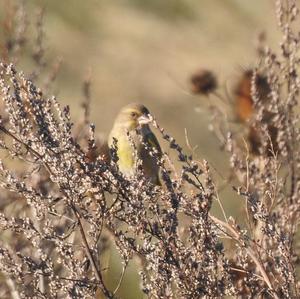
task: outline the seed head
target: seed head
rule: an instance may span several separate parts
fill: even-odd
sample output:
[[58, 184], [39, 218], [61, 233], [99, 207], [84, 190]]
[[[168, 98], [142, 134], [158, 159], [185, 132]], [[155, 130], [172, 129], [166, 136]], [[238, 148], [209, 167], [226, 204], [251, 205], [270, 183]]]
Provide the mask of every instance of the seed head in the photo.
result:
[[211, 71], [205, 69], [201, 69], [196, 72], [190, 77], [191, 89], [191, 91], [195, 94], [200, 94], [207, 95], [213, 92], [217, 87], [217, 80], [215, 76]]

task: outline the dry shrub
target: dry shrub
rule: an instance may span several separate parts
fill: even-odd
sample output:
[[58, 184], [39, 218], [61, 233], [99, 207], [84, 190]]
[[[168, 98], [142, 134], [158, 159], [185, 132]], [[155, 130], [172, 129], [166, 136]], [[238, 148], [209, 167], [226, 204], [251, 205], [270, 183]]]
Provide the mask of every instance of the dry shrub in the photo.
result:
[[[194, 160], [192, 156], [184, 153], [180, 145], [153, 120], [153, 124], [182, 164], [179, 170], [174, 169], [171, 158], [165, 153], [159, 161], [164, 187], [155, 186], [147, 182], [139, 170], [133, 178], [126, 178], [117, 167], [116, 148], [110, 149], [110, 159], [102, 153], [103, 147], [95, 134], [95, 127], [89, 124], [89, 80], [84, 85], [86, 98], [83, 121], [74, 125], [71, 120], [69, 107], [61, 107], [58, 101], [35, 86], [39, 71], [34, 71], [29, 79], [22, 73], [18, 73], [14, 65], [7, 62], [12, 43], [7, 43], [0, 69], [1, 98], [4, 108], [1, 114], [1, 148], [6, 157], [0, 166], [1, 207], [0, 218], [1, 237], [0, 248], [0, 290], [1, 298], [94, 298], [99, 295], [115, 299], [130, 261], [136, 256], [141, 262], [140, 274], [142, 291], [148, 298], [218, 298], [230, 295], [242, 298], [299, 298], [299, 284], [296, 275], [299, 252], [296, 234], [298, 228], [300, 188], [299, 154], [300, 136], [296, 107], [299, 94], [298, 58], [299, 37], [292, 29], [298, 12], [293, 0], [285, 2], [277, 1], [277, 14], [283, 38], [279, 57], [267, 48], [261, 63], [251, 74], [251, 98], [254, 108], [248, 124], [257, 130], [259, 142], [254, 156], [239, 145], [235, 134], [225, 131], [226, 117], [213, 124], [230, 156], [230, 164], [234, 174], [241, 180], [234, 188], [241, 199], [238, 204], [245, 206], [247, 218], [246, 225], [238, 223], [231, 217], [218, 218], [211, 214], [212, 203], [220, 198], [207, 162]], [[102, 264], [108, 235], [121, 258], [123, 269], [117, 284], [112, 288], [107, 285]], [[270, 90], [267, 94], [268, 101], [261, 101], [256, 80], [259, 72], [265, 73]], [[45, 66], [43, 62], [42, 29], [34, 57], [38, 70]], [[276, 149], [272, 145], [269, 126], [276, 128]], [[223, 242], [224, 236], [235, 245], [229, 249]], [[263, 115], [271, 115], [266, 122]]]

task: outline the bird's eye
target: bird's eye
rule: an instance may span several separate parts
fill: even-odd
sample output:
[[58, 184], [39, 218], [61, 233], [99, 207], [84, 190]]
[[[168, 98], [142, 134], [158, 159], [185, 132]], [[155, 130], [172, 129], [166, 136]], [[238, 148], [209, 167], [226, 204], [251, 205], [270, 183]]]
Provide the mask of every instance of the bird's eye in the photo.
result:
[[137, 117], [137, 113], [135, 112], [131, 112], [131, 116], [134, 118]]

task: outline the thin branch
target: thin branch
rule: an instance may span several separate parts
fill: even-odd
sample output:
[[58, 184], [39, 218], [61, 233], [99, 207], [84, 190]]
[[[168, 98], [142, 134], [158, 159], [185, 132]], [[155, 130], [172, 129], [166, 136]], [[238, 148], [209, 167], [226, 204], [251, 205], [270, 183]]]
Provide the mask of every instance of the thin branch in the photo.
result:
[[102, 291], [107, 298], [113, 298], [113, 296], [109, 290], [107, 289], [105, 285], [101, 274], [96, 264], [95, 260], [93, 256], [86, 237], [85, 232], [83, 227], [82, 218], [78, 211], [76, 210], [75, 206], [71, 205], [72, 209], [78, 221], [80, 232], [86, 251], [86, 253], [92, 266], [94, 272], [96, 277], [99, 282]]
[[118, 291], [122, 283], [125, 273], [126, 269], [128, 265], [128, 261], [126, 261], [124, 267], [123, 265], [122, 273], [121, 273], [119, 281], [114, 291], [113, 292], [113, 298], [115, 295]]
[[[255, 255], [251, 248], [247, 247], [244, 247], [248, 254], [256, 265], [269, 289], [271, 290], [274, 297], [274, 298], [279, 299], [279, 298], [274, 289], [267, 273], [263, 265], [262, 264]], [[231, 232], [232, 235], [231, 235], [233, 239], [237, 241], [238, 243], [242, 244], [241, 240], [240, 235], [230, 224], [223, 221], [211, 215], [210, 216], [211, 220], [220, 225], [224, 227]]]
[[6, 277], [6, 283], [10, 291], [11, 298], [14, 299], [21, 299], [21, 298], [14, 282], [7, 274]]

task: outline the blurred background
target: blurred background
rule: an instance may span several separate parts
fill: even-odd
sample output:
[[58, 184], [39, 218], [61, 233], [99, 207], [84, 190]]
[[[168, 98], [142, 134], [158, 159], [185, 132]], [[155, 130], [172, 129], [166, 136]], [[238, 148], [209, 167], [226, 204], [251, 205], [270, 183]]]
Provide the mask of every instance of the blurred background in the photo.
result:
[[[210, 115], [208, 107], [210, 99], [203, 95], [194, 95], [190, 93], [189, 79], [194, 72], [200, 69], [209, 69], [217, 76], [219, 89], [217, 91], [227, 97], [232, 97], [232, 92], [237, 80], [243, 71], [256, 65], [257, 61], [256, 41], [259, 34], [265, 31], [267, 44], [274, 48], [278, 44], [279, 38], [276, 23], [274, 1], [268, 0], [112, 0], [91, 0], [87, 1], [67, 0], [28, 0], [23, 2], [27, 8], [27, 17], [30, 22], [35, 24], [39, 8], [44, 9], [43, 28], [45, 35], [45, 59], [50, 65], [60, 59], [62, 63], [57, 78], [51, 89], [51, 93], [56, 95], [61, 103], [70, 105], [74, 122], [81, 117], [82, 111], [79, 106], [83, 99], [82, 84], [85, 77], [91, 75], [91, 119], [96, 125], [96, 132], [105, 138], [111, 129], [115, 117], [121, 107], [131, 102], [139, 102], [145, 104], [156, 118], [161, 126], [185, 147], [186, 141], [185, 134], [186, 130], [190, 144], [197, 147], [195, 152], [198, 159], [205, 159], [221, 173], [228, 172], [228, 159], [220, 149], [219, 142], [209, 130]], [[136, 271], [132, 270], [125, 280], [120, 291], [121, 298], [142, 298], [142, 293], [133, 294], [132, 289], [138, 290], [138, 277]], [[227, 215], [239, 215], [239, 206], [229, 188], [222, 191], [221, 196]], [[4, 29], [5, 15], [16, 1], [0, 0], [1, 38], [6, 34]], [[28, 51], [28, 56], [23, 55], [19, 62], [19, 69], [30, 75], [33, 64]], [[111, 267], [109, 276], [113, 286], [118, 279], [119, 267]], [[114, 265], [120, 264], [116, 255], [111, 259]], [[34, 39], [37, 34], [32, 27], [30, 33]], [[163, 144], [164, 150], [168, 151], [167, 145]], [[234, 120], [234, 115], [229, 115], [229, 119]], [[215, 213], [220, 213], [219, 209], [215, 207]]]

